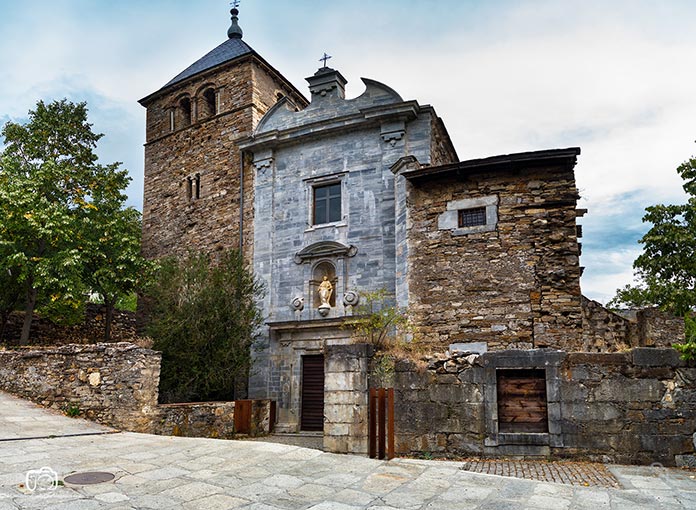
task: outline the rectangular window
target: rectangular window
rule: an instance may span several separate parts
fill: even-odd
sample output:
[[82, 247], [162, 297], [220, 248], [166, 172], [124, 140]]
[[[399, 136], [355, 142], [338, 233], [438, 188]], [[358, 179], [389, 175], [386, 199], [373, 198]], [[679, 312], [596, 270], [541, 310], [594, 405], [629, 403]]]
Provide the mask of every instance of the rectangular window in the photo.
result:
[[341, 182], [322, 186], [313, 187], [314, 202], [313, 207], [313, 225], [336, 222], [341, 220]]
[[546, 374], [544, 369], [499, 369], [497, 373], [497, 392], [499, 433], [548, 433], [547, 397], [546, 390]]
[[486, 207], [475, 207], [477, 208], [462, 209], [458, 211], [458, 228], [486, 225]]

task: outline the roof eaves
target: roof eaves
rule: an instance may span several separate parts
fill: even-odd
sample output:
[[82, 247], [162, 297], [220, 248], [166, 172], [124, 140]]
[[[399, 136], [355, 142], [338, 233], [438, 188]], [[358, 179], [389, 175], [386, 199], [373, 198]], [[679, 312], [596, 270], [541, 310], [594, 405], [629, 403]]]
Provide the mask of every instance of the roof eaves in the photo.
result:
[[535, 163], [548, 163], [554, 161], [565, 162], [574, 165], [581, 150], [578, 146], [564, 149], [552, 149], [494, 156], [486, 158], [474, 159], [440, 166], [426, 167], [403, 172], [402, 175], [409, 180], [429, 178], [454, 172], [471, 171], [479, 171], [509, 168], [513, 166], [523, 165], [528, 166]]

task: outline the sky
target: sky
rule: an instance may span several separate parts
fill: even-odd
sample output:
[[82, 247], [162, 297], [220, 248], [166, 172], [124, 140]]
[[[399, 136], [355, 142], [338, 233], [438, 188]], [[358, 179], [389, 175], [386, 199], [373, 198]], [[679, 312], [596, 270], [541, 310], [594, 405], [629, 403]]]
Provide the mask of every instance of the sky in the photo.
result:
[[[679, 203], [686, 200], [675, 167], [696, 153], [696, 68], [693, 64], [696, 51], [696, 2], [685, 0], [581, 0], [433, 0], [425, 1], [393, 0], [340, 2], [241, 0], [240, 21], [245, 41], [307, 95], [306, 78], [320, 66], [319, 59], [325, 51], [334, 58], [328, 62], [348, 79], [347, 97], [356, 97], [364, 91], [359, 77], [373, 78], [394, 88], [404, 98], [432, 105], [442, 117], [461, 160], [541, 149], [581, 146], [576, 172], [581, 207], [590, 210], [583, 220], [582, 290], [586, 296], [606, 303], [618, 288], [632, 281], [632, 262], [641, 251], [638, 242], [649, 226], [641, 222], [645, 207], [658, 203]], [[38, 99], [87, 101], [94, 130], [105, 134], [97, 151], [103, 163], [121, 161], [133, 179], [128, 191], [128, 204], [141, 209], [145, 112], [138, 102], [223, 41], [229, 24], [229, 4], [221, 0], [0, 0], [0, 122], [23, 122]]]

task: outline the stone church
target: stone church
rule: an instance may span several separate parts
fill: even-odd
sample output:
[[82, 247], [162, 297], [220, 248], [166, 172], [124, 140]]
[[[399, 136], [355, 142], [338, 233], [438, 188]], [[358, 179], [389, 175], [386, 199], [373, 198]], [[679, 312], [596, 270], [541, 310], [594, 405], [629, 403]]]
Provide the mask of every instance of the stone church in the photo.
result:
[[[364, 391], [366, 387], [366, 356], [353, 349], [349, 320], [364, 293], [385, 288], [397, 306], [407, 309], [417, 337], [436, 351], [486, 353], [527, 351], [529, 355], [494, 360], [491, 366], [526, 371], [518, 376], [541, 380], [548, 423], [538, 430], [548, 435], [533, 446], [557, 447], [563, 442], [558, 391], [561, 351], [608, 352], [664, 342], [664, 331], [614, 314], [580, 295], [580, 216], [574, 170], [580, 148], [552, 149], [460, 161], [446, 128], [433, 107], [399, 95], [391, 86], [363, 77], [360, 95], [346, 99], [346, 77], [325, 64], [307, 78], [309, 99], [244, 41], [235, 8], [227, 40], [139, 102], [147, 109], [142, 250], [148, 258], [182, 253], [192, 248], [209, 252], [238, 247], [267, 289], [262, 304], [265, 320], [249, 381], [249, 398], [270, 398], [277, 402], [276, 430], [284, 432], [315, 431], [358, 443], [331, 443], [336, 451], [364, 451]], [[521, 441], [503, 434], [495, 407], [495, 372], [479, 417], [487, 448]]]

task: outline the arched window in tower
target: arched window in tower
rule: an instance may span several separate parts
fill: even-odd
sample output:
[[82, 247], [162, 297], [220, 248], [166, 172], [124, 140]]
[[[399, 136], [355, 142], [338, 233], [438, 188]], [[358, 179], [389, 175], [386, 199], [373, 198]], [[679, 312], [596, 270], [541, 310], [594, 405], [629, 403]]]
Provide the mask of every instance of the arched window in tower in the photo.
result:
[[192, 115], [192, 109], [191, 100], [187, 97], [183, 97], [179, 102], [178, 108], [179, 112], [179, 116], [181, 127], [186, 127], [191, 125]]
[[202, 99], [199, 104], [201, 109], [200, 114], [201, 118], [206, 118], [211, 117], [217, 114], [217, 96], [215, 91], [212, 87], [205, 90], [202, 95]]

